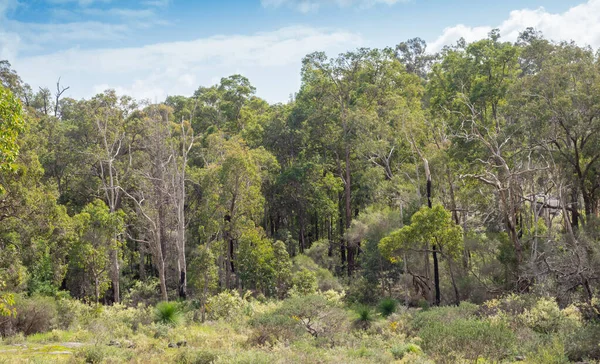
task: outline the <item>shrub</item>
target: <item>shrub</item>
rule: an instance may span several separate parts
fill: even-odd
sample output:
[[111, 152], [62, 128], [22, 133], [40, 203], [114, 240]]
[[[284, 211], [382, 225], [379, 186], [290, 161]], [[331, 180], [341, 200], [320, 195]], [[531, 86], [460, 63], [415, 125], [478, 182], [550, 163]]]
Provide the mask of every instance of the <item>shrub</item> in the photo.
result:
[[399, 360], [403, 358], [406, 354], [412, 353], [413, 354], [420, 355], [422, 354], [422, 350], [418, 345], [411, 343], [403, 343], [405, 344], [396, 345], [391, 348], [391, 352], [395, 359]]
[[500, 360], [510, 353], [515, 343], [515, 337], [513, 332], [503, 324], [493, 324], [487, 320], [469, 319], [457, 319], [450, 322], [432, 321], [419, 330], [419, 336], [423, 341], [423, 349], [438, 362], [455, 362], [461, 357], [474, 361], [483, 356], [489, 360]]
[[58, 317], [58, 326], [62, 329], [66, 330], [71, 329], [75, 329], [79, 326], [88, 324], [92, 319], [96, 317], [96, 312], [93, 307], [75, 299], [67, 298], [61, 298], [56, 301]]
[[358, 278], [360, 279], [356, 279], [351, 282], [348, 288], [346, 296], [348, 302], [352, 303], [369, 304], [375, 304], [379, 293], [377, 290], [377, 286], [363, 277]]
[[372, 312], [370, 307], [363, 305], [356, 307], [356, 317], [354, 321], [354, 326], [359, 329], [365, 330], [368, 329], [375, 318]]
[[302, 269], [294, 274], [293, 279], [293, 286], [290, 295], [307, 295], [314, 294], [317, 289], [317, 279], [315, 273], [307, 269]]
[[231, 318], [235, 318], [241, 316], [244, 305], [244, 301], [237, 291], [224, 291], [209, 298], [206, 305], [209, 318], [215, 320]]
[[175, 359], [176, 364], [210, 364], [215, 362], [219, 358], [216, 354], [212, 352], [204, 350], [191, 350], [187, 349], [180, 352]]
[[178, 304], [174, 302], [160, 302], [155, 308], [155, 322], [168, 325], [174, 326], [178, 326], [184, 322], [184, 316], [182, 311]]
[[459, 307], [454, 306], [440, 307], [433, 309], [419, 312], [412, 321], [412, 325], [414, 329], [418, 330], [420, 329], [436, 323], [450, 323], [456, 320], [463, 320], [476, 317], [476, 312], [478, 308], [476, 305], [466, 302], [461, 302]]
[[106, 348], [102, 346], [96, 345], [89, 346], [85, 346], [78, 350], [75, 356], [84, 360], [85, 363], [94, 364], [101, 363], [106, 356]]
[[328, 301], [321, 295], [309, 295], [305, 296], [299, 296], [290, 298], [284, 301], [281, 307], [273, 313], [280, 314], [294, 319], [310, 334], [316, 338], [321, 338], [332, 343], [335, 341], [335, 336], [346, 330], [349, 322], [345, 311]]
[[596, 360], [600, 360], [600, 346], [599, 342], [600, 334], [600, 324], [596, 323], [589, 323], [575, 330], [569, 335], [565, 345], [568, 357], [571, 361]]
[[124, 296], [123, 303], [133, 306], [137, 306], [141, 303], [145, 304], [152, 305], [156, 304], [159, 290], [159, 280], [156, 278], [152, 278], [146, 281], [135, 281], [132, 286], [127, 292]]
[[17, 308], [17, 312], [16, 316], [8, 317], [0, 324], [0, 334], [5, 336], [14, 334], [21, 331], [25, 336], [37, 333], [46, 332], [56, 327], [58, 314], [55, 300], [52, 297], [38, 296], [29, 297], [15, 296], [15, 305]]
[[292, 341], [305, 332], [300, 325], [298, 319], [279, 313], [265, 313], [254, 318], [250, 321], [250, 325], [254, 328], [253, 332], [249, 340], [252, 344], [260, 345], [269, 344], [273, 345], [277, 342], [288, 342]]
[[317, 285], [319, 290], [324, 291], [332, 290], [340, 292], [344, 289], [336, 277], [328, 270], [324, 268], [320, 268], [315, 271], [315, 273], [317, 280]]
[[524, 323], [534, 331], [545, 334], [555, 333], [561, 331], [568, 331], [578, 324], [578, 317], [574, 315], [566, 315], [571, 311], [567, 310], [564, 315], [563, 313], [554, 299], [540, 298], [534, 306], [530, 309], [525, 311], [521, 316]]
[[397, 307], [398, 304], [396, 300], [389, 298], [383, 298], [385, 299], [381, 300], [378, 306], [378, 309], [382, 316], [387, 317], [396, 311]]

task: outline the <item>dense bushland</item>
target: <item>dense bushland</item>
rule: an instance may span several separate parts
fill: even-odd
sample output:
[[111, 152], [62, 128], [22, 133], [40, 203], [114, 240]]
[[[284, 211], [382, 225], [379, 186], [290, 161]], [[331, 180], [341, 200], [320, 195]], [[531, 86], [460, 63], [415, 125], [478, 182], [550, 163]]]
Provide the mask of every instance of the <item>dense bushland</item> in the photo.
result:
[[107, 91], [85, 100], [65, 98], [59, 83], [55, 95], [48, 89], [32, 90], [4, 60], [0, 64], [0, 332], [5, 343], [51, 341], [84, 344], [73, 358], [90, 362], [111, 361], [175, 360], [182, 362], [339, 361], [461, 362], [527, 360], [533, 362], [599, 360], [600, 215], [600, 57], [594, 50], [569, 42], [552, 42], [533, 29], [524, 30], [516, 43], [504, 42], [495, 29], [486, 39], [470, 43], [461, 40], [436, 54], [426, 53], [426, 44], [417, 38], [386, 49], [359, 49], [331, 58], [319, 51], [303, 58], [300, 89], [287, 103], [271, 105], [256, 96], [250, 81], [239, 74], [224, 78], [216, 85], [198, 88], [193, 95], [171, 96], [157, 104]]

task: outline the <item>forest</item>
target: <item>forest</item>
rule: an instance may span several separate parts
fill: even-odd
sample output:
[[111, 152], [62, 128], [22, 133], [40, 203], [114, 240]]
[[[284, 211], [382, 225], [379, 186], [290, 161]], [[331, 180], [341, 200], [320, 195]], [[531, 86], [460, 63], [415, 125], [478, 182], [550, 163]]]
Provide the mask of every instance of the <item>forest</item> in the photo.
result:
[[495, 29], [484, 39], [470, 43], [461, 40], [435, 54], [427, 51], [427, 44], [418, 37], [384, 49], [361, 48], [335, 56], [316, 51], [302, 59], [301, 87], [286, 103], [270, 104], [257, 96], [250, 80], [240, 74], [222, 78], [218, 84], [198, 87], [193, 95], [170, 96], [161, 102], [137, 100], [109, 89], [88, 99], [67, 98], [69, 86], [58, 80], [55, 86], [33, 90], [5, 60], [0, 63], [0, 362], [343, 363], [555, 363], [600, 362], [600, 53], [588, 46], [550, 40], [530, 27], [514, 42], [504, 41]]

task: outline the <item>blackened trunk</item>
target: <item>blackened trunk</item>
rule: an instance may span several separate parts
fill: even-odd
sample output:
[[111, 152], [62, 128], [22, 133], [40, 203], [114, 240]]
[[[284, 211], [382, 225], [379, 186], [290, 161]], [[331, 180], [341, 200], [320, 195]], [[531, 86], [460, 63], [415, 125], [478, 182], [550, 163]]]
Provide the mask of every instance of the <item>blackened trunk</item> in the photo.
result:
[[[437, 254], [437, 248], [434, 242], [432, 248], [433, 252], [434, 274], [435, 298], [435, 305], [439, 307], [441, 300], [440, 286], [439, 273], [439, 266]], [[426, 189], [427, 201], [428, 208], [432, 209], [432, 191], [432, 185], [430, 172], [428, 162], [426, 159], [424, 161], [425, 171], [427, 179]]]

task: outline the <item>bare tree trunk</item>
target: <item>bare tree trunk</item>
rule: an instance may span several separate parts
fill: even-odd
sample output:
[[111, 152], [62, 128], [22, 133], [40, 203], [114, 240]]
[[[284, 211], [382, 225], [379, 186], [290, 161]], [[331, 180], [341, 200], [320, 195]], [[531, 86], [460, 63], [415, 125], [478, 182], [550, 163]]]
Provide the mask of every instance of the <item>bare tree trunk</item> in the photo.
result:
[[[439, 270], [439, 266], [437, 252], [437, 248], [434, 242], [432, 246], [432, 251], [434, 267], [435, 305], [439, 307], [441, 300], [440, 285]], [[432, 191], [431, 193], [432, 186], [431, 175], [427, 159], [423, 159], [424, 165], [427, 181], [426, 188], [427, 202], [428, 208], [432, 209]]]

